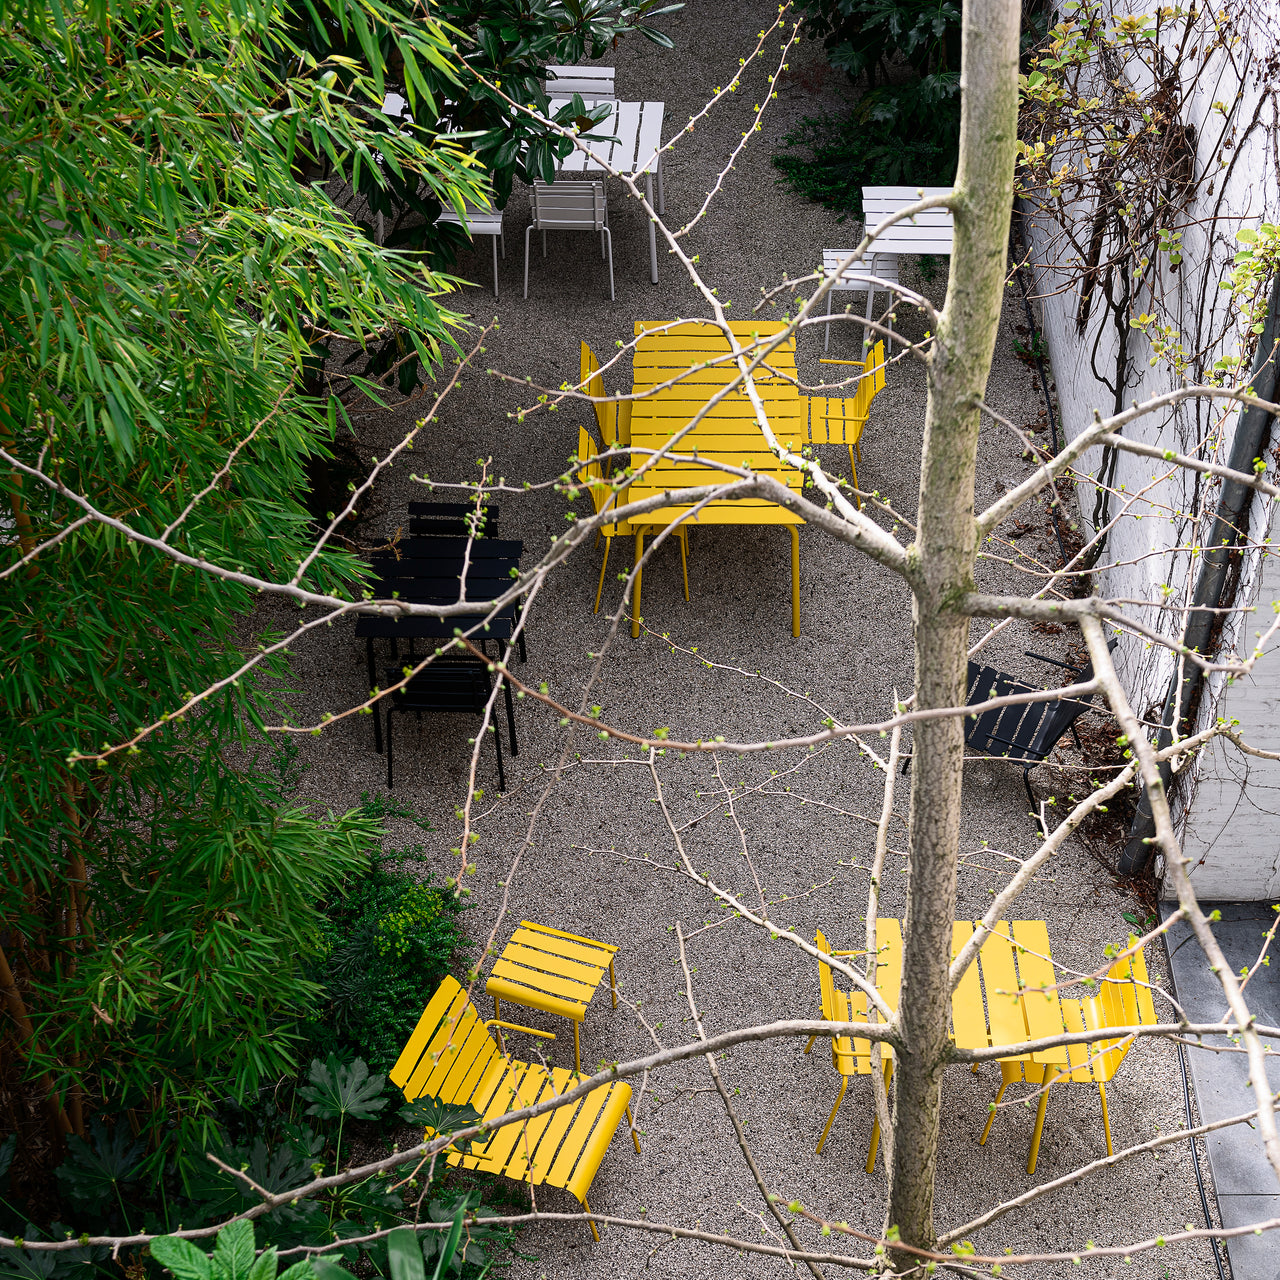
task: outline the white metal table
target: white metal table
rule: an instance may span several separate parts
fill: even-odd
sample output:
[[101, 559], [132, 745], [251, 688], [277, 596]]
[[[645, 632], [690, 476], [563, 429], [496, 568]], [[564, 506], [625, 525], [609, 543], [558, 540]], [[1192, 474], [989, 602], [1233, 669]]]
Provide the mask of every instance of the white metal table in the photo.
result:
[[[612, 170], [633, 176], [644, 175], [646, 199], [660, 214], [665, 212], [664, 185], [660, 151], [665, 104], [657, 101], [641, 102], [583, 99], [588, 108], [608, 104], [612, 109], [609, 117], [581, 138], [585, 150], [576, 148], [562, 162], [557, 171], [567, 176]], [[652, 219], [649, 226], [651, 283], [658, 283], [656, 226]], [[553, 113], [569, 103], [569, 98], [552, 98], [550, 104]], [[654, 173], [657, 177], [657, 204], [654, 203]], [[592, 139], [597, 133], [601, 140]]]

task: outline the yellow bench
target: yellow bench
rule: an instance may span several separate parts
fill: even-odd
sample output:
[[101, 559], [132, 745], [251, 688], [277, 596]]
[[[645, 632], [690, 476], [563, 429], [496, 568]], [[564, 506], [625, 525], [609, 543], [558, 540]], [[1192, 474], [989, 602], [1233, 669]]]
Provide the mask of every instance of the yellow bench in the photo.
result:
[[[450, 1104], [469, 1104], [488, 1124], [508, 1113], [563, 1094], [582, 1079], [576, 1072], [517, 1061], [503, 1054], [488, 1031], [494, 1024], [552, 1039], [553, 1035], [495, 1019], [484, 1023], [458, 981], [447, 976], [428, 1004], [389, 1076], [410, 1103], [428, 1095]], [[534, 1185], [564, 1187], [591, 1213], [586, 1196], [623, 1115], [627, 1115], [637, 1154], [641, 1148], [629, 1107], [631, 1085], [617, 1081], [603, 1084], [572, 1103], [497, 1130], [488, 1140], [473, 1142], [469, 1154], [450, 1146], [445, 1153], [449, 1165], [482, 1170]], [[590, 1224], [594, 1239], [600, 1240], [596, 1226]]]

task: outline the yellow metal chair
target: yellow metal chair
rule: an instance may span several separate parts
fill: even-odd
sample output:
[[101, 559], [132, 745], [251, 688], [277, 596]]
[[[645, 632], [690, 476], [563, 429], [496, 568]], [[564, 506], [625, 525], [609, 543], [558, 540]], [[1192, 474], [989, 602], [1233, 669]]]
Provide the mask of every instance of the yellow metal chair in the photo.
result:
[[[857, 465], [861, 462], [860, 439], [869, 417], [871, 403], [885, 384], [884, 343], [880, 341], [870, 348], [864, 361], [825, 360], [821, 363], [846, 364], [864, 369], [853, 396], [809, 397], [810, 416], [809, 432], [812, 443], [844, 443], [848, 446], [854, 488], [859, 488]], [[855, 493], [856, 504], [861, 508], [861, 498]]]
[[530, 922], [522, 921], [494, 965], [485, 989], [495, 1002], [495, 1019], [501, 1016], [500, 999], [570, 1019], [573, 1023], [575, 1068], [580, 1070], [580, 1027], [593, 996], [607, 970], [614, 1009], [618, 1006], [614, 959], [618, 947]]
[[[578, 479], [589, 490], [596, 514], [627, 501], [625, 485], [620, 492], [613, 489], [599, 460], [594, 457], [595, 445], [585, 428], [579, 427], [578, 458], [588, 460], [577, 472]], [[613, 537], [620, 536], [658, 534], [664, 526], [637, 524], [623, 520], [608, 522], [600, 527], [599, 534], [605, 541], [605, 551], [595, 600], [594, 613], [599, 612], [603, 586]], [[614, 445], [606, 432], [605, 448], [621, 446], [620, 433], [630, 417], [630, 401], [604, 405], [607, 428], [614, 433]], [[690, 600], [688, 573], [689, 540], [687, 527], [682, 524], [674, 530], [680, 546], [685, 600]]]
[[[482, 1022], [463, 988], [453, 977], [446, 977], [428, 1004], [389, 1076], [411, 1103], [425, 1094], [451, 1104], [469, 1104], [488, 1121], [564, 1093], [579, 1081], [575, 1072], [509, 1059], [488, 1033], [491, 1026], [503, 1026], [553, 1040], [553, 1035], [512, 1023]], [[468, 1154], [452, 1146], [444, 1152], [449, 1165], [482, 1170], [534, 1185], [546, 1184], [567, 1189], [591, 1213], [586, 1196], [624, 1113], [628, 1118], [637, 1154], [641, 1148], [629, 1107], [631, 1087], [623, 1082], [611, 1082], [592, 1090], [578, 1101], [495, 1131], [486, 1141], [473, 1143]], [[593, 1222], [591, 1231], [597, 1242], [600, 1237]]]
[[[1051, 1086], [1064, 1082], [1098, 1084], [1107, 1154], [1113, 1154], [1105, 1085], [1114, 1076], [1134, 1040], [1122, 1037], [1067, 1046], [1070, 1067], [1066, 1070], [1030, 1061], [1001, 1061], [1002, 1083], [994, 1104], [998, 1106], [1009, 1084], [1022, 1080], [1042, 1087], [1028, 1159], [1028, 1174], [1035, 1170]], [[1063, 1027], [1068, 1032], [1089, 1030], [1102, 1032], [1118, 1026], [1152, 1025], [1158, 1021], [1151, 993], [1143, 950], [1115, 962], [1102, 982], [1098, 995], [1081, 1000], [1061, 1000]], [[996, 1112], [993, 1107], [979, 1142], [986, 1143]], [[1137, 940], [1130, 936], [1130, 947]]]
[[[854, 1075], [869, 1075], [871, 1071], [871, 1044], [869, 1039], [832, 1035], [831, 1040], [832, 1062], [842, 1079], [838, 1095], [816, 1149], [816, 1153], [821, 1153], [846, 1091], [849, 1078]], [[830, 965], [819, 960], [821, 1015], [826, 1021], [841, 1022], [865, 1020], [867, 1011], [867, 997], [862, 991], [846, 993], [836, 987]], [[879, 1128], [878, 1117], [873, 1126], [872, 1144], [868, 1161], [868, 1172], [874, 1165], [875, 1154], [878, 1144]], [[824, 934], [819, 930], [814, 938], [819, 952], [832, 954]], [[817, 1038], [816, 1034], [810, 1037], [804, 1053], [809, 1054]], [[891, 1078], [892, 1064], [890, 1059], [886, 1064], [886, 1083]], [[837, 956], [863, 954], [859, 952], [835, 952]]]

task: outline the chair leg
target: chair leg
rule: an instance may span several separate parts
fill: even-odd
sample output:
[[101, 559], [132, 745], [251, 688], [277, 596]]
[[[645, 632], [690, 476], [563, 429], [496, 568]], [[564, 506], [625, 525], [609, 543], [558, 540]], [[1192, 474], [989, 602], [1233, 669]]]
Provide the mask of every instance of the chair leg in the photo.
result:
[[658, 212], [661, 216], [665, 214], [665, 200], [664, 167], [662, 158], [660, 155], [657, 165], [657, 176]]
[[599, 614], [603, 584], [607, 567], [611, 545], [612, 538], [605, 538], [605, 551], [601, 569], [594, 609], [594, 613]]
[[[368, 682], [371, 696], [376, 683], [376, 674], [374, 656], [373, 637], [366, 637], [366, 653], [368, 676]], [[380, 702], [372, 706], [375, 749], [378, 753], [382, 754], [381, 711]]]
[[979, 1145], [985, 1145], [987, 1141], [999, 1105], [1008, 1087], [1009, 1079], [1003, 1079], [979, 1141]]
[[[505, 1057], [506, 1053], [502, 1028], [496, 1025], [494, 1028], [499, 1049]], [[494, 999], [494, 1013], [495, 1021], [500, 1019], [501, 1015], [500, 1010], [500, 1000], [495, 996]]]
[[606, 257], [605, 238], [604, 230], [602, 228], [600, 237], [601, 249], [601, 260], [604, 261]]
[[530, 234], [533, 228], [532, 224], [526, 229], [525, 238], [524, 267], [524, 287], [523, 296], [527, 300], [528, 292], [529, 258], [529, 242]]
[[502, 755], [501, 740], [501, 735], [496, 725], [492, 726], [496, 753], [499, 788], [500, 793], [506, 792], [505, 778]]
[[1044, 1082], [1037, 1111], [1037, 1115], [1028, 1158], [1027, 1171], [1029, 1175], [1034, 1174], [1038, 1156], [1049, 1095], [1055, 1077]]
[[1036, 803], [1034, 795], [1030, 786], [1029, 776], [1032, 767], [1024, 767], [1023, 779], [1024, 785], [1029, 801], [1031, 808], [1031, 812], [1034, 814], [1036, 810]]
[[810, 1037], [804, 1051], [806, 1055], [810, 1052], [817, 1038], [816, 1034]]
[[643, 544], [644, 534], [637, 532], [635, 536], [635, 563], [634, 590], [632, 604], [632, 637], [638, 640], [640, 632], [640, 616], [641, 600]]
[[848, 1083], [848, 1076], [842, 1076], [841, 1087], [834, 1106], [816, 1148], [816, 1154], [820, 1154], [827, 1139], [835, 1117], [843, 1099]]
[[789, 528], [791, 540], [792, 598], [792, 632], [793, 638], [798, 638], [800, 634], [800, 591], [799, 587], [800, 575], [799, 542], [798, 528], [794, 525]]
[[495, 298], [498, 298], [498, 237], [492, 237], [493, 245], [494, 292]]
[[[589, 1225], [594, 1239], [596, 1243], [600, 1243], [600, 1236], [598, 1231], [594, 1222], [589, 1221]], [[589, 1205], [584, 1198], [582, 1202], [584, 1208], [587, 1213], [592, 1213]]]
[[834, 289], [828, 291], [827, 314], [827, 323], [824, 327], [824, 351], [829, 350], [830, 327], [830, 321], [832, 313], [832, 304]]
[[614, 962], [611, 958], [609, 965], [610, 983], [612, 999], [612, 1007], [616, 1010], [618, 1004], [618, 1000], [616, 978], [614, 968]]
[[503, 260], [505, 261], [505, 234], [501, 230], [497, 238], [501, 247], [501, 255]]
[[632, 1138], [637, 1154], [641, 1154], [641, 1147], [633, 1116], [629, 1104], [626, 1107], [626, 1113], [630, 1125]]
[[851, 444], [849, 447], [849, 454], [852, 476], [852, 481], [855, 492], [855, 502], [858, 509], [861, 510], [863, 504], [860, 496], [857, 491], [859, 487], [857, 468], [855, 460], [854, 448]]
[[580, 1056], [580, 1025], [576, 1020], [573, 1022], [574, 1038], [575, 1064], [575, 1072], [581, 1075]]
[[518, 756], [518, 747], [514, 725], [513, 701], [509, 682], [504, 679], [503, 684], [505, 702], [507, 715], [510, 749], [513, 757]]
[[387, 766], [387, 790], [393, 789], [393, 762], [392, 739], [393, 734], [391, 720], [391, 714], [395, 707], [388, 704], [386, 712], [386, 744]]
[[684, 595], [686, 602], [690, 601], [687, 554], [687, 533], [682, 527], [678, 532], [680, 547], [684, 588]]
[[610, 302], [615, 301], [614, 275], [613, 270], [611, 240], [611, 234], [609, 229], [605, 227], [602, 233], [608, 244], [608, 262], [609, 268]]
[[1105, 1085], [1102, 1081], [1098, 1081], [1107, 1153], [1109, 1157], [1113, 1155], [1113, 1149]]

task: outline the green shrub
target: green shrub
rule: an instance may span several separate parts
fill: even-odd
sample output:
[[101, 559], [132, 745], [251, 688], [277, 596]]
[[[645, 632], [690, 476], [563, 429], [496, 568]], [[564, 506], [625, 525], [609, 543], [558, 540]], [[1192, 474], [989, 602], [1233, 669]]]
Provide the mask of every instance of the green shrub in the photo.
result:
[[807, 117], [782, 140], [787, 150], [773, 157], [773, 163], [784, 175], [783, 181], [806, 197], [842, 213], [862, 219], [861, 188], [865, 185], [949, 185], [954, 182], [958, 156], [959, 103], [941, 77], [932, 77], [933, 82], [872, 90], [847, 117]]
[[375, 862], [367, 873], [349, 883], [325, 905], [329, 918], [322, 954], [312, 976], [327, 990], [327, 1004], [322, 1018], [311, 1030], [313, 1051], [361, 1055], [375, 1071], [386, 1072], [395, 1061], [418, 1016], [458, 952], [469, 945], [459, 919], [467, 901], [444, 887], [414, 880], [399, 867], [395, 858]]

